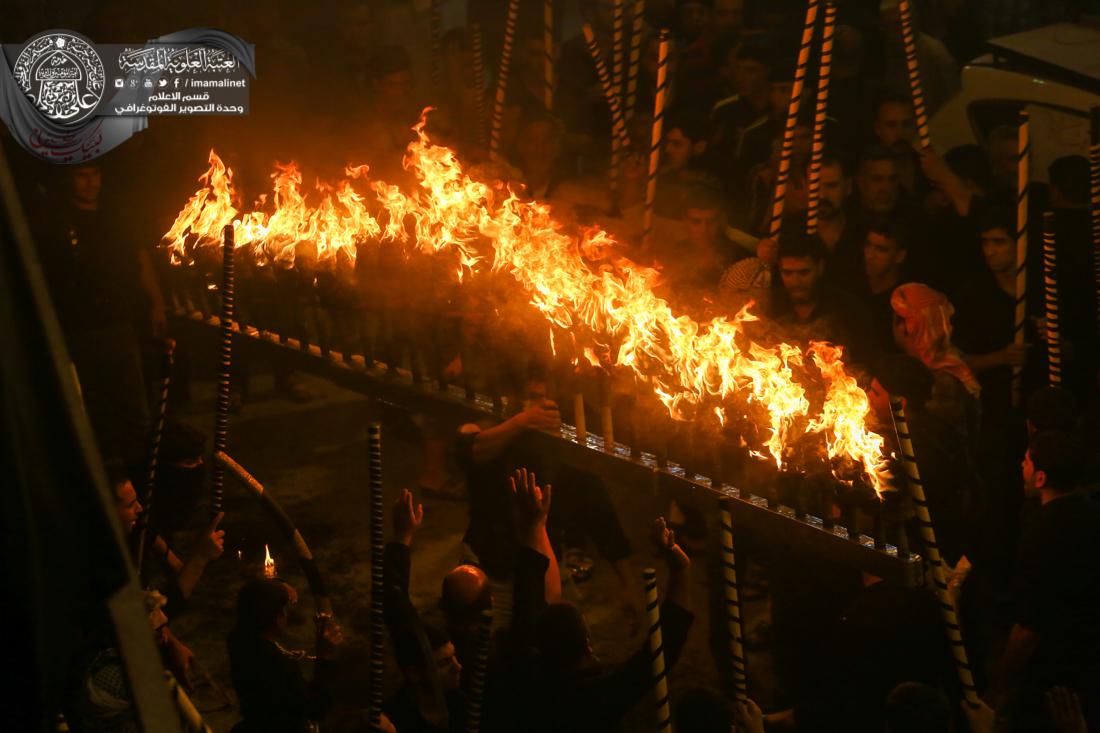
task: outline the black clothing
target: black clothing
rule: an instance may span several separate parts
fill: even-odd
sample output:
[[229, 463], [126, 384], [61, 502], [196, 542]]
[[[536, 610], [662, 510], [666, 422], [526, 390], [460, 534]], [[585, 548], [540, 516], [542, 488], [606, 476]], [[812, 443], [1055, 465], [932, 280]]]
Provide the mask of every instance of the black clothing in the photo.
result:
[[238, 696], [243, 720], [234, 730], [240, 733], [300, 733], [306, 729], [307, 721], [319, 721], [329, 709], [329, 700], [324, 688], [329, 669], [328, 662], [317, 659], [313, 683], [307, 683], [303, 677], [299, 660], [274, 642], [255, 635], [235, 630], [229, 635], [228, 646], [233, 684]]
[[131, 324], [139, 294], [139, 275], [138, 252], [131, 237], [125, 236], [116, 224], [118, 218], [103, 210], [87, 211], [65, 205], [58, 207], [57, 216], [44, 223], [44, 230], [39, 243], [41, 261], [62, 328], [67, 333]]
[[833, 288], [823, 283], [819, 287], [819, 296], [813, 310], [807, 318], [799, 318], [779, 280], [774, 291], [769, 316], [781, 326], [789, 329], [791, 337], [802, 341], [823, 340], [844, 346], [846, 356], [858, 363], [867, 363], [875, 357], [867, 313], [859, 300], [847, 292]]
[[[870, 330], [869, 339], [874, 352], [879, 354], [896, 353], [898, 349], [893, 334], [893, 325], [894, 313], [891, 302], [894, 287], [888, 288], [880, 293], [873, 293], [865, 286], [858, 294], [859, 298], [865, 309]], [[903, 278], [898, 284], [904, 282]]]
[[466, 469], [469, 498], [469, 523], [464, 540], [478, 556], [479, 564], [490, 577], [501, 579], [509, 577], [516, 566], [519, 545], [511, 509], [509, 479], [519, 467], [525, 467], [537, 475], [541, 484], [551, 484], [555, 495], [546, 530], [559, 551], [564, 543], [581, 545], [590, 540], [603, 558], [613, 562], [630, 556], [632, 549], [606, 489], [599, 477], [564, 464], [548, 471], [527, 435], [520, 435], [498, 455], [484, 464], [477, 464], [472, 457], [472, 445], [476, 435], [462, 436], [459, 453], [460, 461]]
[[[865, 590], [851, 606], [821, 649], [821, 657], [815, 665], [816, 693], [796, 702], [795, 714], [800, 729], [826, 732], [873, 731], [885, 730], [885, 703], [888, 693], [899, 683], [911, 681], [952, 688], [957, 684], [937, 598], [926, 588], [905, 588], [879, 582]], [[948, 699], [958, 699], [949, 692]]]
[[1100, 506], [1083, 495], [1073, 494], [1048, 502], [1040, 509], [1031, 526], [1026, 528], [1021, 543], [1020, 584], [1016, 622], [1039, 633], [1039, 647], [1030, 667], [1034, 677], [1047, 685], [1062, 684], [1081, 691], [1086, 680], [1093, 684], [1092, 690], [1100, 689]]
[[[653, 681], [648, 641], [623, 664], [612, 667], [602, 666], [579, 670], [566, 678], [545, 675], [532, 682], [522, 728], [515, 728], [542, 733], [603, 733], [614, 729], [619, 720], [652, 689]], [[694, 617], [692, 613], [667, 600], [661, 607], [661, 629], [666, 668], [670, 670], [676, 663], [683, 649]]]

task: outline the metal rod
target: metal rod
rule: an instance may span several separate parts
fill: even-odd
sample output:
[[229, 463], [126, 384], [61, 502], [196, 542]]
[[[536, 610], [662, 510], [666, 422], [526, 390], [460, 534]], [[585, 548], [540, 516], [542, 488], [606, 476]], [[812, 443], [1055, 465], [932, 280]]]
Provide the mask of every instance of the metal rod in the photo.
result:
[[174, 356], [175, 341], [166, 339], [162, 363], [161, 380], [156, 416], [151, 437], [149, 460], [143, 495], [140, 502], [144, 508], [137, 525], [136, 550], [137, 554], [136, 561], [140, 582], [145, 585], [145, 565], [146, 537], [152, 511], [155, 492], [155, 484], [160, 447], [165, 422]]
[[907, 67], [908, 77], [919, 141], [922, 149], [927, 149], [931, 147], [928, 117], [922, 87], [916, 43], [909, 0], [899, 0], [899, 9], [903, 44]]
[[670, 700], [663, 648], [660, 618], [660, 610], [657, 586], [657, 574], [654, 568], [646, 568], [643, 572], [647, 615], [649, 627], [648, 636], [654, 687], [657, 723], [656, 728], [659, 733], [671, 732], [671, 723]]
[[384, 650], [385, 628], [383, 598], [384, 517], [383, 500], [381, 424], [374, 421], [368, 427], [369, 494], [370, 514], [371, 595], [369, 646], [370, 670], [368, 705], [369, 723], [372, 731], [380, 730], [380, 720], [383, 700]]
[[1055, 217], [1053, 212], [1044, 212], [1043, 251], [1045, 307], [1047, 342], [1048, 369], [1049, 385], [1060, 386], [1062, 381], [1061, 346], [1058, 291], [1057, 284], [1057, 260], [1055, 235]]
[[554, 9], [553, 0], [544, 0], [543, 9], [543, 32], [544, 54], [543, 64], [544, 80], [543, 101], [547, 112], [553, 112], [554, 82]]
[[804, 22], [799, 53], [785, 125], [768, 236], [773, 238], [778, 236], [781, 225], [785, 201], [785, 192], [789, 176], [795, 128], [799, 111], [804, 82], [808, 66], [819, 0], [809, 0]]
[[915, 504], [926, 556], [930, 566], [936, 593], [940, 604], [955, 665], [966, 703], [974, 709], [980, 705], [952, 596], [948, 590], [945, 567], [940, 553], [905, 415], [903, 404], [899, 398], [891, 398], [891, 404], [893, 419], [909, 489]]
[[651, 131], [646, 193], [644, 203], [642, 245], [643, 250], [647, 250], [651, 243], [662, 139], [665, 105], [669, 82], [668, 72], [670, 35], [668, 29], [661, 29], [659, 35], [658, 59], [655, 102]]
[[517, 24], [519, 0], [509, 0], [505, 24], [501, 59], [498, 69], [496, 93], [491, 126], [489, 154], [492, 160], [497, 160], [499, 156], [500, 138], [502, 130], [504, 109], [512, 52]]
[[807, 233], [817, 234], [821, 186], [821, 173], [825, 144], [825, 130], [827, 119], [827, 104], [836, 14], [836, 4], [830, 0], [825, 0], [825, 10], [819, 71], [813, 131], [811, 158], [808, 183], [809, 197], [807, 215]]
[[634, 0], [633, 7], [630, 52], [626, 81], [626, 87], [624, 113], [625, 121], [629, 124], [633, 117], [637, 93], [637, 87], [640, 65], [641, 50], [644, 27], [644, 0]]
[[468, 696], [466, 702], [466, 733], [479, 733], [481, 725], [481, 713], [484, 696], [486, 674], [491, 645], [492, 635], [493, 613], [489, 608], [481, 611], [479, 618], [475, 661], [470, 669]]
[[733, 670], [734, 693], [737, 702], [745, 702], [748, 698], [746, 664], [743, 642], [740, 601], [733, 541], [733, 524], [727, 501], [722, 502], [720, 517], [721, 562], [723, 573], [724, 604]]
[[[219, 374], [213, 445], [215, 451], [225, 451], [227, 447], [227, 440], [232, 362], [234, 303], [234, 231], [232, 223], [223, 227], [223, 256], [220, 325], [221, 336]], [[215, 465], [211, 473], [211, 517], [222, 511], [224, 475], [220, 466]]]
[[[1019, 114], [1018, 133], [1016, 250], [1015, 309], [1014, 337], [1012, 342], [1021, 349], [1025, 343], [1026, 308], [1029, 201], [1030, 161], [1029, 114], [1024, 108]], [[1012, 370], [1012, 405], [1018, 407], [1022, 404], [1023, 376], [1022, 366], [1014, 366]]]

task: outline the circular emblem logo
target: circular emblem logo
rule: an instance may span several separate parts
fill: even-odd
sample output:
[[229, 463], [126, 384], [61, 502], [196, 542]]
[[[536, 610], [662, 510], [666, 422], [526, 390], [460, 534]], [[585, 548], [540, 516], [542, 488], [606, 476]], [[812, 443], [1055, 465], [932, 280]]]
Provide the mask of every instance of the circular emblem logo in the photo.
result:
[[63, 124], [76, 124], [92, 114], [102, 97], [105, 87], [105, 73], [102, 60], [92, 44], [82, 37], [70, 31], [48, 31], [29, 40], [18, 56], [14, 68], [14, 76], [21, 89], [47, 118]]

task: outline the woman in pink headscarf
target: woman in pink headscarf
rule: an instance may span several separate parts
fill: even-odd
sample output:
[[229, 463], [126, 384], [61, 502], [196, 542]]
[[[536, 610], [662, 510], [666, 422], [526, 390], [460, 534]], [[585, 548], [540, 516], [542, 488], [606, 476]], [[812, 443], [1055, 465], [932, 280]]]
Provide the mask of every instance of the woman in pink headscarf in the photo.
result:
[[972, 437], [976, 434], [978, 402], [980, 385], [959, 351], [951, 343], [953, 306], [943, 294], [923, 284], [907, 283], [896, 288], [891, 297], [891, 305], [894, 312], [894, 337], [897, 344], [905, 353], [918, 359], [932, 372], [934, 379], [933, 393], [927, 406], [928, 411], [951, 423], [965, 436]]

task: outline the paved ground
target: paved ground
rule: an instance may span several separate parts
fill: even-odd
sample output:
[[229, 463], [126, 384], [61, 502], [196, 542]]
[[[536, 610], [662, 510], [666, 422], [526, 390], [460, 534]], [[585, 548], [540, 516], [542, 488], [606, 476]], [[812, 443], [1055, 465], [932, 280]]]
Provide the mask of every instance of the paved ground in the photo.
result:
[[[318, 399], [302, 405], [274, 395], [270, 376], [254, 377], [251, 397], [243, 412], [230, 420], [230, 453], [272, 491], [304, 535], [330, 588], [336, 611], [348, 639], [346, 684], [340, 693], [341, 705], [352, 710], [365, 698], [366, 685], [363, 662], [369, 604], [369, 568], [366, 427], [372, 419], [383, 419], [385, 491], [388, 504], [403, 486], [412, 486], [420, 459], [413, 417], [317, 379], [303, 380]], [[280, 574], [301, 590], [301, 601], [291, 626], [288, 647], [312, 648], [312, 598], [285, 542], [251, 497], [227, 476], [225, 509], [226, 550], [223, 557], [209, 567], [190, 609], [172, 622], [176, 632], [193, 650], [210, 677], [233, 698], [224, 640], [233, 623], [233, 605], [237, 589], [245, 579], [258, 572], [265, 542], [277, 560]], [[430, 608], [437, 596], [439, 578], [463, 557], [461, 538], [468, 514], [465, 502], [424, 498], [425, 522], [414, 544], [412, 597], [420, 609]], [[565, 583], [565, 596], [581, 605], [590, 625], [598, 657], [610, 661], [624, 658], [641, 643], [641, 637], [630, 638], [620, 610], [618, 590], [609, 566], [597, 562], [592, 578], [583, 584]], [[717, 685], [717, 673], [708, 648], [707, 589], [702, 559], [697, 561], [695, 596], [697, 617], [686, 652], [672, 676], [673, 692], [686, 685]], [[636, 575], [653, 562], [645, 536], [651, 519], [661, 511], [647, 491], [628, 486], [609, 487], [636, 550], [631, 562]], [[195, 382], [192, 402], [176, 414], [209, 433], [212, 424], [213, 390], [210, 382]], [[214, 731], [227, 731], [238, 718], [235, 706], [215, 712], [219, 699], [212, 686], [204, 684], [194, 694]], [[765, 704], [772, 698], [770, 654], [758, 651], [749, 657], [754, 696]], [[644, 730], [652, 726], [652, 709], [642, 704], [625, 729]], [[763, 601], [747, 603], [746, 615], [750, 629], [763, 618]], [[635, 598], [641, 608], [641, 583], [639, 579]], [[186, 537], [175, 542], [183, 550]]]

